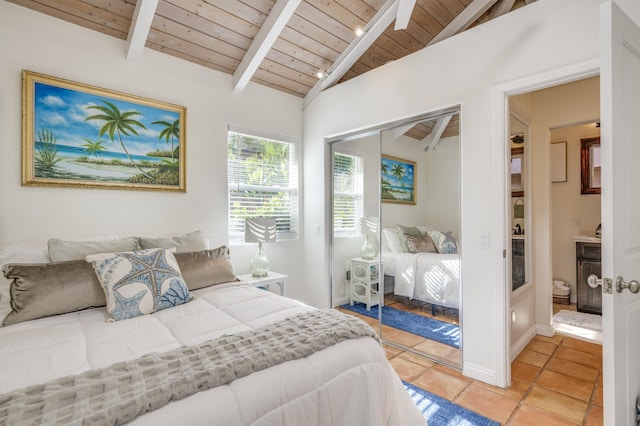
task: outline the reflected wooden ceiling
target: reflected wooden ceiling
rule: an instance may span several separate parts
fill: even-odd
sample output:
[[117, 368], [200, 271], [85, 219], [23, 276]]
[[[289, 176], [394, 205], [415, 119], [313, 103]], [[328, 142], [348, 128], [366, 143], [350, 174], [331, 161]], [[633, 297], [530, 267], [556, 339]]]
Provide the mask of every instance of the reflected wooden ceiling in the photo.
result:
[[[250, 81], [305, 98], [305, 106], [323, 89], [350, 79], [419, 50], [428, 45], [518, 8], [535, 0], [5, 0], [128, 42], [128, 58], [142, 55], [145, 47], [219, 71], [234, 75], [234, 90], [239, 91]], [[394, 30], [394, 21], [399, 24], [402, 7], [408, 20], [406, 29]], [[365, 31], [364, 35], [356, 36], [357, 29]], [[326, 74], [321, 80], [317, 76], [319, 71]]]

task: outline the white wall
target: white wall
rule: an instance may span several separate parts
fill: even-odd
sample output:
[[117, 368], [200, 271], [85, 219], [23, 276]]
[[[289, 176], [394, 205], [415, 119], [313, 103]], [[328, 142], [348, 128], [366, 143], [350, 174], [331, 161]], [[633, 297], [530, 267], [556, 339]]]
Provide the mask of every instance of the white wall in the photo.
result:
[[[552, 226], [552, 273], [553, 279], [559, 279], [571, 285], [571, 303], [576, 303], [576, 246], [573, 236], [582, 235], [594, 236], [596, 227], [601, 223], [601, 194], [581, 194], [581, 139], [600, 136], [599, 129], [592, 123], [586, 125], [560, 128], [551, 131], [551, 143], [558, 142], [566, 142], [567, 150], [567, 181], [551, 184]], [[592, 102], [597, 103], [599, 98], [595, 97]]]
[[[418, 52], [335, 87], [321, 94], [305, 111], [305, 188], [323, 192], [325, 199], [305, 197], [305, 222], [308, 231], [327, 224], [326, 206], [330, 198], [326, 188], [327, 150], [324, 138], [454, 105], [461, 104], [462, 210], [461, 238], [463, 242], [463, 373], [491, 383], [505, 382], [505, 348], [498, 343], [505, 340], [504, 307], [498, 304], [505, 291], [505, 268], [502, 252], [506, 241], [504, 195], [505, 146], [494, 125], [504, 117], [494, 117], [494, 91], [497, 85], [573, 64], [591, 61], [598, 58], [599, 0], [541, 0]], [[307, 231], [305, 242], [305, 265], [327, 264], [328, 236], [323, 233], [318, 237]], [[320, 305], [328, 305], [327, 273], [309, 277], [310, 296]], [[480, 235], [488, 236], [489, 248], [480, 248]]]
[[[231, 76], [147, 49], [139, 61], [125, 60], [126, 42], [0, 0], [0, 138], [2, 149], [0, 166], [0, 242], [56, 237], [65, 238], [108, 234], [129, 235], [168, 235], [203, 229], [210, 237], [214, 245], [227, 244], [226, 135], [227, 125], [231, 124], [295, 137], [302, 141], [302, 99], [251, 83], [242, 95], [231, 92]], [[136, 191], [21, 187], [21, 69], [30, 70], [83, 83], [168, 102], [187, 107], [187, 193], [160, 193]], [[265, 248], [274, 269], [292, 276], [287, 288], [292, 296], [304, 299], [301, 238], [295, 241], [270, 244]], [[248, 273], [248, 263], [255, 250], [255, 245], [231, 248], [232, 259], [237, 273]]]

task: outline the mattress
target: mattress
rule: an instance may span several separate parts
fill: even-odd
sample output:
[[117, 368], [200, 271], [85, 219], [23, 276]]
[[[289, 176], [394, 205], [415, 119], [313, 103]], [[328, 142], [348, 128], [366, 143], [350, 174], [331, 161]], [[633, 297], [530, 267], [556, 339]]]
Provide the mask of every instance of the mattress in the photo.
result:
[[[0, 394], [31, 385], [136, 358], [151, 352], [165, 352], [178, 347], [196, 344], [225, 335], [254, 329], [314, 309], [297, 301], [255, 288], [243, 282], [217, 285], [194, 291], [195, 300], [183, 305], [124, 321], [108, 322], [105, 308], [91, 309], [19, 323], [0, 329]], [[138, 417], [132, 424], [146, 425], [205, 424], [236, 425], [351, 425], [356, 424], [379, 425], [410, 425], [426, 423], [386, 358], [384, 351], [374, 339], [368, 337], [345, 341], [301, 359], [286, 362], [233, 381], [228, 384], [200, 392]]]
[[384, 262], [384, 274], [394, 277], [394, 294], [412, 299], [415, 299], [436, 305], [459, 309], [460, 305], [460, 258], [458, 254], [421, 253], [405, 253], [383, 252], [381, 256]]

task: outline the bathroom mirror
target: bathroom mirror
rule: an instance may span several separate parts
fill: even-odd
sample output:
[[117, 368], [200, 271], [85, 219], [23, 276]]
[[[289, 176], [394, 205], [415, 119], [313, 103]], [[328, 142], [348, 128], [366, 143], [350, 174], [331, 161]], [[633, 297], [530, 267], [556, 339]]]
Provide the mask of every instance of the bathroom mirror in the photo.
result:
[[581, 139], [581, 194], [601, 194], [601, 164], [600, 137], [594, 137], [592, 138]]
[[[347, 135], [331, 140], [332, 176], [333, 235], [331, 249], [333, 304], [349, 312], [355, 312], [367, 321], [373, 321], [385, 343], [447, 365], [460, 368], [462, 359], [460, 314], [462, 309], [461, 291], [460, 178], [460, 155], [459, 106], [388, 124], [353, 135]], [[366, 246], [368, 242], [375, 244], [373, 260]]]

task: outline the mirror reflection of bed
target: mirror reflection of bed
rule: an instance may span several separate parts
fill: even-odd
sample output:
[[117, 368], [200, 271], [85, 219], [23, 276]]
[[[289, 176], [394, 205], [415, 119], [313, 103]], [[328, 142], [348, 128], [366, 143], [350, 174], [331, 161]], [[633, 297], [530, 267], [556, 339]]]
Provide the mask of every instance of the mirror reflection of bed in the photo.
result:
[[[379, 328], [381, 336], [387, 344], [454, 367], [461, 367], [460, 331], [461, 293], [460, 258], [460, 158], [459, 111], [456, 107], [385, 126], [376, 131], [332, 141], [332, 154], [334, 159], [333, 188], [334, 211], [332, 251], [333, 306], [342, 306], [344, 310], [361, 316]], [[336, 179], [339, 174], [341, 155], [357, 157], [362, 177], [362, 194], [361, 211], [354, 200], [354, 215], [355, 231], [350, 235], [346, 232], [344, 208], [346, 191]], [[374, 242], [376, 255], [372, 261], [377, 266], [362, 277], [351, 265], [359, 263], [367, 237], [356, 223], [363, 218], [370, 218], [378, 225], [368, 240]], [[357, 292], [363, 279], [373, 281], [372, 290], [384, 289], [372, 297], [384, 295], [382, 306], [373, 305], [367, 312], [367, 298], [355, 297], [354, 307], [350, 309], [352, 282]], [[382, 270], [383, 281], [374, 276]]]

